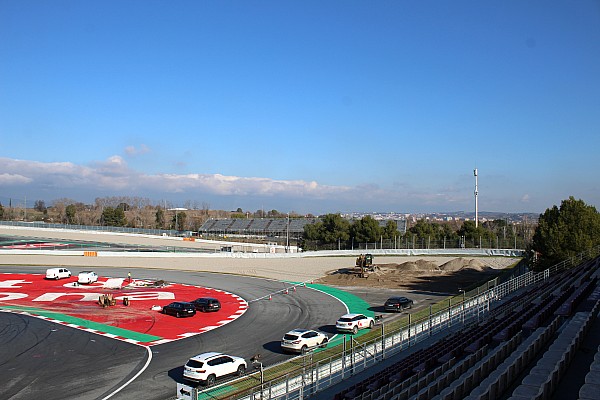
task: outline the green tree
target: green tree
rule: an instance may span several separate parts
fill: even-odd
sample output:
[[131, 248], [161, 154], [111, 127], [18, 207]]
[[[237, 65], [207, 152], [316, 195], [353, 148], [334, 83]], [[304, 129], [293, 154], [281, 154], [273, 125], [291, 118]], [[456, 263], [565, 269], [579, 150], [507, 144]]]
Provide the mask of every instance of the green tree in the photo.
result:
[[345, 219], [339, 214], [328, 214], [323, 217], [320, 227], [320, 240], [325, 243], [337, 243], [342, 242], [344, 243], [348, 241], [350, 237], [349, 231], [350, 225], [349, 221]]
[[474, 221], [465, 221], [461, 227], [458, 232], [458, 236], [464, 236], [465, 240], [472, 242], [473, 246], [478, 246], [483, 241], [487, 243], [491, 243], [491, 240], [495, 240], [495, 235], [491, 230], [485, 229], [482, 225], [474, 226], [476, 225]]
[[453, 230], [451, 226], [447, 223], [445, 223], [441, 225], [441, 229], [440, 234], [441, 235], [440, 239], [448, 241], [453, 241], [458, 239], [458, 235], [456, 231]]
[[422, 219], [417, 221], [415, 225], [409, 228], [410, 233], [411, 233], [420, 239], [437, 239], [438, 225], [430, 222], [424, 219]]
[[122, 208], [117, 208], [107, 207], [102, 211], [101, 221], [103, 225], [112, 226], [126, 226], [127, 222], [124, 212]]
[[304, 232], [301, 245], [305, 250], [315, 250], [324, 245], [330, 245], [335, 248], [339, 245], [348, 243], [350, 238], [350, 223], [339, 214], [326, 214], [321, 220], [311, 224], [304, 225]]
[[323, 223], [319, 221], [312, 224], [307, 224], [304, 226], [304, 230], [303, 237], [308, 240], [319, 240], [319, 235], [320, 227]]
[[159, 207], [155, 214], [155, 220], [156, 228], [158, 229], [162, 229], [164, 226], [165, 222], [165, 218], [163, 210], [160, 208]]
[[0, 219], [1, 221], [4, 217], [4, 208], [0, 202]]
[[379, 241], [381, 237], [382, 231], [380, 227], [378, 222], [370, 216], [367, 215], [353, 223], [350, 228], [350, 233], [353, 238], [355, 243], [371, 243]]
[[181, 231], [185, 230], [185, 226], [187, 217], [186, 213], [182, 211], [181, 211], [179, 212], [178, 212], [173, 216], [172, 223], [176, 230]]
[[539, 218], [538, 224], [535, 230], [531, 247], [540, 257], [538, 261], [538, 267], [546, 267], [567, 259], [600, 244], [600, 215], [594, 206], [587, 205], [581, 200], [577, 200], [572, 196], [562, 201], [560, 207], [554, 206], [546, 210]]
[[69, 204], [71, 205], [66, 206], [65, 213], [65, 222], [68, 224], [75, 224], [76, 222], [76, 206], [72, 204]]
[[392, 220], [388, 220], [386, 224], [383, 228], [382, 230], [382, 234], [384, 239], [394, 240], [399, 234], [397, 224], [397, 222]]

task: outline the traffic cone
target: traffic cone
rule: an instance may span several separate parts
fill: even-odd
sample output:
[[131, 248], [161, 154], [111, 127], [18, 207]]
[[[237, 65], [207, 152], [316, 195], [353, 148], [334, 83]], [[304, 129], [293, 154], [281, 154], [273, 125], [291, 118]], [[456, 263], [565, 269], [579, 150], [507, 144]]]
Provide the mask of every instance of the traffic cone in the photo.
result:
[[295, 292], [296, 292], [296, 288], [294, 285], [293, 290]]
[[289, 294], [289, 292], [287, 288], [284, 293], [285, 294]]
[[269, 301], [272, 300], [272, 295], [269, 295]]

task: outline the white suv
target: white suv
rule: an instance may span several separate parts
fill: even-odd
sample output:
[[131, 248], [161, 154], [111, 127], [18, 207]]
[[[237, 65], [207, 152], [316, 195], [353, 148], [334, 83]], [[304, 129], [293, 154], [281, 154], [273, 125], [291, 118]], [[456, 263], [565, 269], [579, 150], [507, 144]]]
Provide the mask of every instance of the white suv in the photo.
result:
[[91, 271], [83, 271], [78, 274], [78, 283], [81, 284], [90, 284], [98, 281], [98, 276], [95, 272]]
[[343, 332], [350, 332], [356, 334], [359, 329], [369, 328], [373, 328], [375, 323], [373, 317], [368, 317], [362, 314], [346, 314], [341, 316], [336, 323], [336, 330]]
[[184, 367], [183, 377], [188, 380], [204, 382], [208, 387], [215, 383], [216, 379], [227, 375], [236, 374], [238, 377], [244, 375], [247, 365], [246, 361], [242, 358], [215, 352], [207, 352], [190, 358]]
[[317, 331], [304, 329], [295, 329], [285, 334], [281, 342], [281, 348], [285, 351], [305, 353], [310, 349], [318, 347], [326, 347], [328, 340], [327, 336]]
[[68, 269], [64, 268], [51, 268], [46, 270], [46, 279], [55, 279], [57, 280], [63, 278], [69, 278], [71, 277], [71, 273]]

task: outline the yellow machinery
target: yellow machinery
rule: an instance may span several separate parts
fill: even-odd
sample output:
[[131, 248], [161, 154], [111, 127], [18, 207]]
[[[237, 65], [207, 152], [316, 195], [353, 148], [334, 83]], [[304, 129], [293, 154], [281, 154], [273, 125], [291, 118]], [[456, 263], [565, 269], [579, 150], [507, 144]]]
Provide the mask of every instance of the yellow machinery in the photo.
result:
[[356, 260], [357, 274], [361, 277], [365, 278], [368, 276], [368, 272], [374, 272], [373, 261], [373, 256], [370, 254], [361, 254]]

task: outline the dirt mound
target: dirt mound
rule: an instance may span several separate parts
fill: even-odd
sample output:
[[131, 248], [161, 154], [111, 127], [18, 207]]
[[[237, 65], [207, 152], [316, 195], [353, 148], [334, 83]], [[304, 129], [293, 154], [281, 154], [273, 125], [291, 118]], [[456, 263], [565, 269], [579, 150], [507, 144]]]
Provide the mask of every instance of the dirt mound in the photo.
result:
[[439, 269], [445, 272], [454, 272], [459, 271], [463, 269], [470, 269], [478, 271], [482, 271], [487, 268], [485, 263], [479, 259], [472, 259], [459, 258], [452, 260], [445, 263], [440, 266]]
[[342, 268], [331, 272], [317, 281], [321, 283], [337, 286], [374, 287], [395, 289], [402, 288], [406, 290], [427, 287], [431, 290], [443, 292], [455, 292], [458, 287], [466, 287], [481, 280], [492, 274], [499, 272], [486, 264], [485, 260], [478, 258], [465, 258], [459, 257], [448, 261], [440, 265], [431, 259], [419, 259], [398, 264], [392, 263], [375, 265], [375, 271], [368, 273], [367, 277], [361, 277], [357, 274], [358, 270], [353, 268]]
[[438, 266], [433, 262], [431, 261], [421, 260], [414, 261], [397, 264], [377, 264], [383, 270], [395, 270], [403, 272], [428, 272], [438, 270]]

